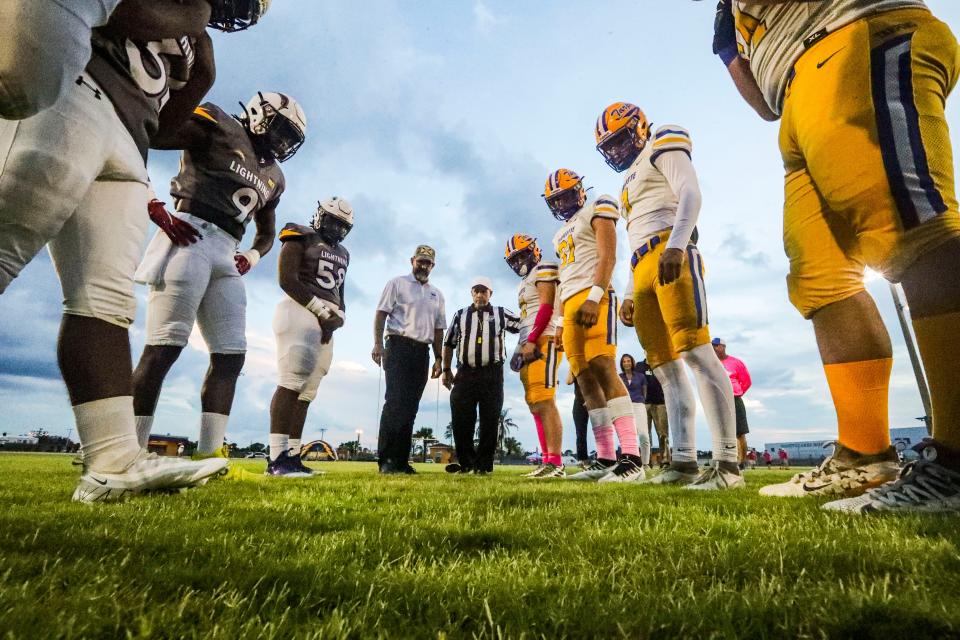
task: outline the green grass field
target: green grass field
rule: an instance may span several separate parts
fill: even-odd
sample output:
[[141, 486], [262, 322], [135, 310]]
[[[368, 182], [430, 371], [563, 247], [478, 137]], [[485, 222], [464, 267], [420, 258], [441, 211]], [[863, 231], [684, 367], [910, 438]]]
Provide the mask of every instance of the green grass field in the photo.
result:
[[[4, 454], [0, 464], [0, 638], [166, 637], [243, 638], [317, 637], [688, 638], [944, 638], [960, 636], [960, 520], [941, 517], [860, 518], [818, 511], [816, 502], [764, 499], [754, 490], [788, 475], [778, 471], [748, 471], [749, 490], [709, 495], [655, 487], [535, 483], [518, 478], [524, 468], [501, 468], [491, 477], [448, 477], [439, 465], [419, 465], [419, 476], [379, 478], [373, 464], [327, 463], [325, 478], [261, 483], [220, 481], [179, 495], [143, 497], [118, 505], [81, 505], [68, 502], [78, 473], [67, 456]], [[243, 462], [246, 469], [262, 471], [263, 462]]]

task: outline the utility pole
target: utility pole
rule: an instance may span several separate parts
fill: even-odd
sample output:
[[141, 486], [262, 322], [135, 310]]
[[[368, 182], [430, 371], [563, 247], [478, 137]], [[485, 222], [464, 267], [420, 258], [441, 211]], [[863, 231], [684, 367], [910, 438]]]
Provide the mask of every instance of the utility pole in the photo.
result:
[[319, 429], [320, 433], [320, 440], [322, 440], [324, 439], [324, 435], [327, 429], [328, 428], [321, 428]]

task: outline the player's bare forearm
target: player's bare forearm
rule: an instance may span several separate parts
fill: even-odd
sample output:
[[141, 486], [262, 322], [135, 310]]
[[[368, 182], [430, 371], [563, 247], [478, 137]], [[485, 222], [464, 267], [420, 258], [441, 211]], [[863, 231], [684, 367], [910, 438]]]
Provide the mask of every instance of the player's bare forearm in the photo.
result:
[[254, 217], [256, 228], [256, 232], [251, 249], [257, 250], [261, 257], [267, 254], [271, 249], [273, 245], [276, 233], [275, 228], [275, 203], [265, 207], [257, 212]]
[[615, 221], [605, 218], [594, 218], [592, 225], [596, 236], [598, 257], [593, 277], [593, 284], [606, 289], [610, 284], [616, 260], [616, 251], [617, 243]]
[[441, 348], [444, 336], [444, 329], [435, 329], [433, 344], [432, 342], [434, 358], [439, 361], [441, 358]]
[[444, 345], [442, 351], [442, 365], [444, 370], [450, 369], [452, 364], [453, 350], [450, 346]]
[[743, 98], [757, 113], [764, 120], [772, 122], [778, 120], [779, 116], [770, 109], [749, 66], [749, 62], [743, 58], [737, 57], [728, 65], [727, 69], [736, 87]]
[[123, 0], [114, 11], [105, 29], [132, 39], [150, 41], [186, 36], [197, 37], [204, 33], [211, 16], [211, 6], [207, 0]]
[[208, 34], [204, 33], [193, 42], [195, 59], [188, 81], [182, 89], [171, 91], [169, 99], [160, 112], [158, 133], [151, 139], [151, 147], [157, 149], [183, 149], [206, 148], [208, 141], [208, 132], [204, 125], [190, 117], [201, 102], [215, 81], [216, 73], [212, 42]]

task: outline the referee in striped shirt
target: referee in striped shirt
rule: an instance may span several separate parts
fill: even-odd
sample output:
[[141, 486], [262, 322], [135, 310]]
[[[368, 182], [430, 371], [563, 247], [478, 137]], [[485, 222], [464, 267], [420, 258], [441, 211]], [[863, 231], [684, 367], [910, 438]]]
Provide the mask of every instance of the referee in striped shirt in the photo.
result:
[[[452, 429], [459, 463], [448, 465], [447, 471], [465, 473], [472, 471], [479, 474], [492, 472], [497, 440], [500, 414], [503, 403], [503, 364], [505, 359], [504, 332], [519, 333], [521, 318], [502, 307], [489, 305], [493, 287], [487, 277], [476, 277], [471, 284], [473, 304], [456, 312], [446, 334], [443, 351], [443, 383], [451, 392]], [[475, 450], [473, 438], [479, 410], [479, 441]], [[454, 350], [457, 355], [457, 373], [453, 375], [451, 365]]]

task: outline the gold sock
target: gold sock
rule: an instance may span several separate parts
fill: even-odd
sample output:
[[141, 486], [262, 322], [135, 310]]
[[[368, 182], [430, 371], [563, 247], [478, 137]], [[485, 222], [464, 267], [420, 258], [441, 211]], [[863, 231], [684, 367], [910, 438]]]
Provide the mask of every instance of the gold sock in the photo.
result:
[[867, 455], [880, 453], [890, 447], [888, 405], [889, 383], [892, 366], [892, 357], [873, 360], [824, 365], [825, 372], [838, 417], [838, 439], [841, 444], [859, 453]]
[[960, 363], [960, 311], [939, 315], [913, 319], [913, 325], [930, 390], [933, 418], [933, 435], [937, 441], [956, 451], [960, 451], [960, 383], [958, 372], [958, 363]]

